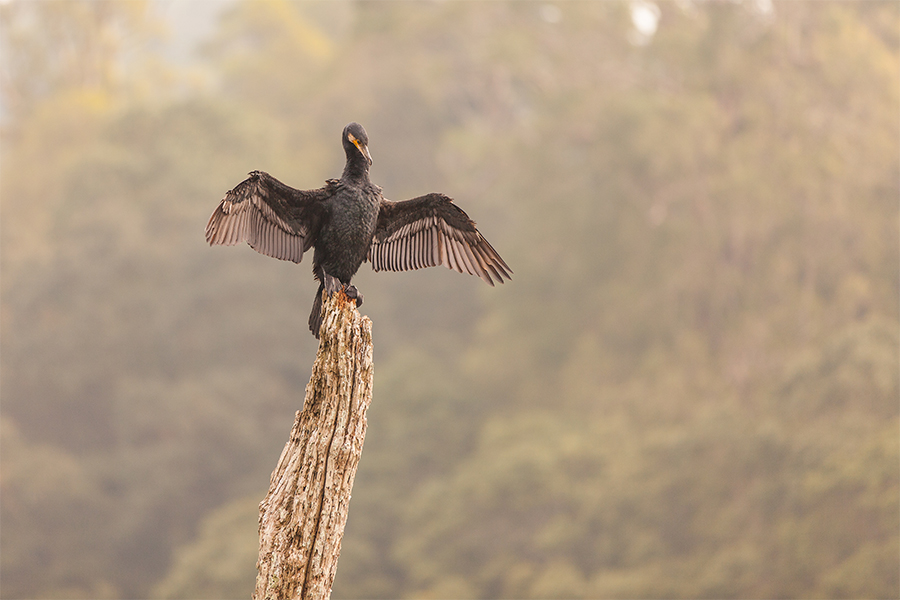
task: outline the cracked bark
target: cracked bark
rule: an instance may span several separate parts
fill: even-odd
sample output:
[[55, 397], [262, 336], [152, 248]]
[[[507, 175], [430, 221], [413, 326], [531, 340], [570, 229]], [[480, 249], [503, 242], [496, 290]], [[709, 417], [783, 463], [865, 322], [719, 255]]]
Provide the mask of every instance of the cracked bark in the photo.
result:
[[268, 494], [260, 504], [258, 573], [253, 600], [326, 599], [330, 597], [348, 513], [351, 491], [363, 445], [366, 428], [366, 412], [371, 400], [373, 372], [371, 333], [371, 321], [357, 312], [354, 302], [339, 292], [326, 301], [319, 348], [306, 391], [303, 410], [297, 412], [290, 437], [272, 474]]

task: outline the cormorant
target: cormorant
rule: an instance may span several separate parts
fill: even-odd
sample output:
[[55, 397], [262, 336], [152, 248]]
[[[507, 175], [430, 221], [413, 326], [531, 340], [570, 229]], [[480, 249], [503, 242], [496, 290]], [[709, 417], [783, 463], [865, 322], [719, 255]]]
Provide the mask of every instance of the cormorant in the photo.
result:
[[372, 160], [368, 151], [368, 136], [363, 127], [355, 121], [344, 128], [342, 137], [346, 163], [341, 179], [329, 179], [321, 189], [302, 191], [288, 186], [262, 171], [252, 171], [248, 178], [229, 191], [211, 216], [206, 228], [206, 239], [210, 245], [233, 245], [246, 241], [252, 248], [265, 255], [299, 263], [306, 251], [313, 247], [313, 274], [320, 284], [309, 319], [310, 330], [317, 339], [322, 321], [323, 294], [342, 290], [360, 306], [364, 297], [349, 282], [364, 261], [370, 261], [374, 270], [404, 271], [439, 265], [444, 265], [459, 272], [478, 276], [490, 285], [511, 278], [511, 269], [477, 229], [475, 223], [446, 195], [433, 193], [397, 203], [383, 198], [381, 188], [371, 183], [368, 173]]

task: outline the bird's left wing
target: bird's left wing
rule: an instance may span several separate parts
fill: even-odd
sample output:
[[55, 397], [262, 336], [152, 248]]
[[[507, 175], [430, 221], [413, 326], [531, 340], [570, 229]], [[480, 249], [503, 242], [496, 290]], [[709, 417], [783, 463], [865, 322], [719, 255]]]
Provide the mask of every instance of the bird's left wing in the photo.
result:
[[246, 241], [252, 248], [265, 255], [297, 263], [301, 262], [303, 253], [311, 247], [322, 209], [322, 202], [333, 193], [333, 182], [323, 188], [306, 191], [296, 190], [262, 171], [253, 171], [248, 178], [229, 191], [209, 219], [206, 229], [206, 240], [211, 245], [233, 245]]
[[477, 229], [475, 223], [445, 195], [434, 193], [401, 202], [383, 201], [377, 221], [375, 234], [368, 256], [374, 270], [404, 271], [439, 265], [444, 265], [459, 272], [478, 276], [490, 285], [494, 285], [493, 278], [502, 284], [504, 278], [511, 279], [512, 270]]

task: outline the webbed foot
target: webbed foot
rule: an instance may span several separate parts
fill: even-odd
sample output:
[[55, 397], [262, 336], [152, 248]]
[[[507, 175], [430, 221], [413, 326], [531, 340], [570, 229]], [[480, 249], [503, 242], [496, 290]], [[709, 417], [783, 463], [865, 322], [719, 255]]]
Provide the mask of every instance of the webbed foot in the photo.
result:
[[322, 281], [326, 293], [329, 297], [335, 292], [343, 288], [343, 284], [336, 278], [323, 272]]
[[344, 292], [347, 297], [351, 299], [355, 300], [357, 308], [361, 306], [363, 302], [363, 296], [354, 285], [345, 285], [344, 288]]

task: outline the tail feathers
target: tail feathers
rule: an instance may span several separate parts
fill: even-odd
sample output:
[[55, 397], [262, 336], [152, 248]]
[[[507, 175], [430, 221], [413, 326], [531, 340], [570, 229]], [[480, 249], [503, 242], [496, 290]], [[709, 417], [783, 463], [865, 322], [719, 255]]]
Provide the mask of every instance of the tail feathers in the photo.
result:
[[323, 314], [322, 310], [323, 304], [323, 296], [325, 288], [325, 284], [320, 284], [318, 291], [315, 298], [309, 318], [309, 328], [316, 339], [319, 339], [321, 326], [323, 319]]

